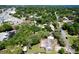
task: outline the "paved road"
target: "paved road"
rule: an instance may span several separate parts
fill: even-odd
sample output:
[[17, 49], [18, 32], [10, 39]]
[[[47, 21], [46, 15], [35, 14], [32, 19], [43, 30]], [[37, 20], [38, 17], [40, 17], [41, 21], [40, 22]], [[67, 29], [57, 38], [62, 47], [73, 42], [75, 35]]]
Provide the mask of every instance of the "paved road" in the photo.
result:
[[66, 38], [67, 36], [65, 31], [61, 29], [61, 37], [63, 38], [66, 45], [66, 50], [72, 54], [74, 54], [75, 50], [71, 48], [71, 46], [69, 42]]
[[[63, 39], [66, 45], [66, 50], [72, 54], [76, 53], [75, 52], [75, 50], [71, 48], [69, 41], [66, 39], [67, 36], [65, 31], [61, 28], [62, 27], [59, 22], [61, 33], [61, 36]], [[57, 23], [59, 19], [59, 17], [55, 11], [55, 15], [57, 19]], [[66, 20], [69, 21], [69, 20], [70, 19]]]

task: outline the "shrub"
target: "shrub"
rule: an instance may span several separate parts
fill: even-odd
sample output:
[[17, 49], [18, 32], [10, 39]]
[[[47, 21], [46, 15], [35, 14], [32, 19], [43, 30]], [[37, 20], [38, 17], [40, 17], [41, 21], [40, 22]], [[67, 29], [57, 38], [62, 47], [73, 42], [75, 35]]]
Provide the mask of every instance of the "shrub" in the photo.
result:
[[66, 53], [65, 52], [64, 48], [61, 48], [58, 52], [58, 53], [62, 54]]

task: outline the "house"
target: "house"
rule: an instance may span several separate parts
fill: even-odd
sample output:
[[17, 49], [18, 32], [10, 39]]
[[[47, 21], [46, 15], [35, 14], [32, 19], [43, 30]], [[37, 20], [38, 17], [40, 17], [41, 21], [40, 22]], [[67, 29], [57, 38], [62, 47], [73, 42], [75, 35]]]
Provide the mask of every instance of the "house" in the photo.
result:
[[73, 20], [74, 18], [74, 16], [68, 16], [66, 17], [70, 20]]
[[46, 49], [44, 50], [48, 51], [52, 50], [52, 43], [54, 39], [54, 37], [50, 36], [49, 36], [46, 38], [41, 40], [40, 45], [40, 47]]
[[63, 17], [64, 20], [70, 20], [66, 17]]
[[14, 35], [16, 32], [16, 30], [11, 30], [13, 31], [5, 32], [0, 33], [0, 41], [6, 40], [10, 37]]
[[43, 28], [45, 28], [45, 26], [40, 24], [39, 23], [38, 27]]
[[9, 37], [12, 37], [16, 32], [16, 30], [13, 30], [8, 32], [9, 33]]
[[54, 40], [54, 37], [52, 36], [48, 36], [49, 41], [50, 40]]
[[69, 17], [63, 17], [63, 22], [68, 23], [66, 22], [70, 22], [72, 21], [67, 18]]
[[10, 13], [14, 13], [15, 12], [15, 8], [8, 8], [7, 10], [0, 14], [0, 23], [7, 22], [9, 22], [13, 25], [17, 25], [22, 23], [24, 21], [20, 19], [12, 16], [11, 17]]
[[53, 31], [54, 31], [54, 27], [51, 23], [49, 26], [50, 26]]
[[11, 12], [9, 13], [14, 14], [17, 12], [15, 10], [17, 9], [13, 7], [11, 8]]
[[8, 39], [9, 35], [9, 33], [7, 32], [4, 32], [0, 33], [0, 41], [2, 41]]
[[5, 15], [6, 19], [3, 21], [5, 22], [9, 22], [13, 25], [17, 25], [22, 23], [24, 21], [20, 19], [12, 16], [10, 15], [6, 16]]

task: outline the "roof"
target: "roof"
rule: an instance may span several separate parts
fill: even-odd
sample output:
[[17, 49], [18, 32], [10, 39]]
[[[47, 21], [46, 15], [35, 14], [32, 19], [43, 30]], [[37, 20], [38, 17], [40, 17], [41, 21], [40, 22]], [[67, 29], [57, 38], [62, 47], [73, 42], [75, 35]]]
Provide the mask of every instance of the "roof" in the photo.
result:
[[3, 40], [8, 38], [9, 34], [8, 32], [4, 32], [0, 33], [0, 41], [4, 41]]
[[40, 47], [45, 48], [47, 50], [52, 50], [52, 41], [54, 38], [50, 36], [49, 35], [48, 39], [45, 39], [41, 40], [41, 42]]
[[48, 39], [54, 40], [54, 37], [52, 36], [48, 36]]

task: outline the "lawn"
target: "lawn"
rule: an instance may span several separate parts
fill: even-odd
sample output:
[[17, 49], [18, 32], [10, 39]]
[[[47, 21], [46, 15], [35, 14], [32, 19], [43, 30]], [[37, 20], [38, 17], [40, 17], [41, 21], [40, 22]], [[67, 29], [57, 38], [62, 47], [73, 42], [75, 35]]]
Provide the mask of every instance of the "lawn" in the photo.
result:
[[20, 54], [22, 50], [20, 46], [9, 46], [5, 49], [0, 51], [0, 54]]
[[48, 54], [56, 54], [58, 53], [54, 50], [50, 50], [52, 51], [48, 51]]
[[68, 39], [70, 44], [72, 45], [74, 42], [74, 40], [76, 40], [78, 36], [76, 35], [70, 36], [72, 35], [67, 34]]
[[[32, 46], [32, 49], [30, 49], [29, 48], [28, 53], [39, 53], [40, 52], [44, 54], [45, 51], [44, 48], [40, 48], [40, 44], [35, 44], [37, 45]], [[52, 51], [48, 51], [48, 54], [56, 54], [56, 53], [53, 49]]]
[[39, 45], [41, 44], [37, 44], [33, 46], [32, 45], [32, 49], [30, 49], [29, 48], [28, 53], [34, 53], [45, 52], [45, 51], [42, 47], [41, 49]]

